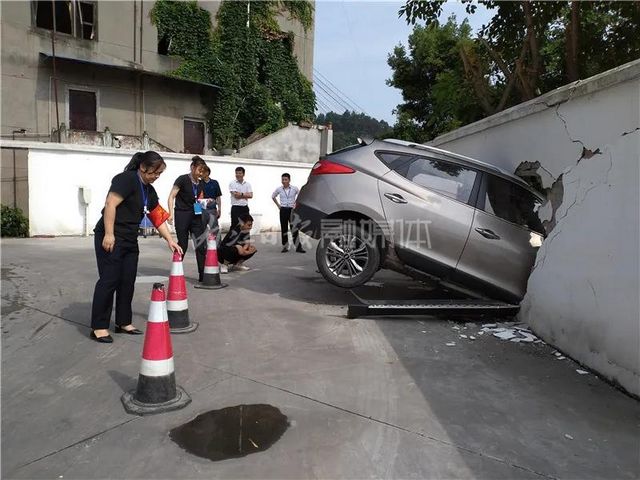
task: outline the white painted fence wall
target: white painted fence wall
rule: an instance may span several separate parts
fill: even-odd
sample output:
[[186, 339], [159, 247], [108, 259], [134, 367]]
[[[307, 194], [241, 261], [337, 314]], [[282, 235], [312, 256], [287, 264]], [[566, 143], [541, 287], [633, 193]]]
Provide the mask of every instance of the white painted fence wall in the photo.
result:
[[[29, 148], [28, 159], [29, 212], [30, 235], [82, 235], [85, 227], [85, 210], [81, 201], [80, 186], [91, 189], [92, 199], [88, 209], [88, 224], [91, 233], [100, 216], [112, 177], [121, 172], [135, 151], [125, 151], [88, 146], [17, 142], [3, 142], [3, 147], [20, 146]], [[271, 199], [271, 195], [280, 182], [282, 172], [291, 173], [292, 183], [301, 187], [306, 181], [312, 165], [292, 162], [274, 162], [233, 157], [202, 156], [212, 170], [211, 177], [219, 181], [223, 193], [222, 202], [222, 227], [227, 228], [230, 223], [230, 198], [228, 186], [233, 179], [236, 166], [243, 166], [246, 170], [245, 178], [253, 187], [254, 197], [249, 201], [251, 213], [255, 220], [255, 230], [280, 230], [278, 211]], [[188, 173], [192, 155], [161, 152], [168, 168], [154, 184], [162, 205], [167, 208], [168, 195], [176, 177]]]
[[[542, 167], [539, 172], [547, 188], [562, 174], [561, 182], [564, 190], [561, 203], [555, 214], [557, 223], [538, 253], [520, 315], [543, 338], [574, 358], [635, 394], [640, 395], [639, 228], [640, 210], [640, 61], [636, 61], [592, 78], [564, 87], [534, 100], [435, 139], [432, 145], [498, 165], [513, 172], [520, 163], [539, 161]], [[583, 147], [596, 154], [583, 157]], [[553, 210], [549, 207], [544, 212], [548, 219]]]

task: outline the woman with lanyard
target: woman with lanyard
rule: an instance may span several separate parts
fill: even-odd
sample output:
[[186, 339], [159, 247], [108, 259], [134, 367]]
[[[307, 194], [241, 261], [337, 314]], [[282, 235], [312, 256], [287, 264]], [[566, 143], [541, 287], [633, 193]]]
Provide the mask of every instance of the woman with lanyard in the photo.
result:
[[93, 296], [91, 326], [92, 330], [90, 337], [99, 343], [112, 343], [113, 339], [108, 331], [112, 311], [114, 294], [116, 307], [115, 316], [115, 332], [137, 335], [144, 333], [132, 325], [132, 303], [139, 253], [137, 238], [139, 225], [144, 217], [148, 217], [171, 250], [181, 251], [180, 247], [175, 243], [165, 222], [170, 215], [159, 205], [157, 193], [151, 184], [159, 177], [166, 167], [164, 160], [158, 153], [151, 151], [136, 153], [123, 172], [113, 177], [101, 218], [95, 226], [95, 248], [99, 277]]
[[175, 222], [175, 228], [179, 244], [182, 249], [184, 258], [188, 248], [189, 235], [193, 237], [200, 283], [203, 279], [205, 258], [206, 254], [206, 232], [202, 217], [202, 206], [197, 200], [203, 197], [204, 186], [201, 180], [206, 163], [200, 156], [193, 156], [189, 174], [185, 174], [176, 178], [168, 199], [169, 212], [174, 214], [169, 218], [169, 223]]

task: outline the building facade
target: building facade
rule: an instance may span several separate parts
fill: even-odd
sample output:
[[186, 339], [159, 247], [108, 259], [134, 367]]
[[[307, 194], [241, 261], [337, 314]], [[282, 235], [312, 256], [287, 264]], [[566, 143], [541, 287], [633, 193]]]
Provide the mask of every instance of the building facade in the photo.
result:
[[[222, 94], [215, 85], [176, 79], [168, 74], [180, 64], [180, 59], [161, 54], [164, 47], [149, 16], [155, 1], [139, 0], [107, 2], [72, 0], [0, 1], [0, 15], [2, 26], [2, 51], [1, 132], [4, 138], [37, 139], [118, 147], [145, 148], [191, 153], [206, 153], [209, 149], [209, 135], [205, 120], [206, 110], [202, 102], [203, 96]], [[279, 20], [283, 29], [293, 32], [296, 40], [294, 49], [302, 72], [311, 80], [313, 65], [313, 27], [306, 34], [299, 23], [284, 16]], [[199, 5], [211, 12], [213, 21], [221, 1], [200, 1]]]

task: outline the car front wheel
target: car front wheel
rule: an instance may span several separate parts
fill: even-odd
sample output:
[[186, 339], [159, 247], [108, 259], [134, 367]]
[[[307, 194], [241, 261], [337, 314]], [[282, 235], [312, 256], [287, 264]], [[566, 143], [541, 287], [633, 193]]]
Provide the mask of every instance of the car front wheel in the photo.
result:
[[346, 288], [351, 288], [359, 286], [369, 281], [378, 269], [380, 262], [380, 250], [378, 244], [365, 228], [343, 221], [340, 226], [323, 233], [316, 251], [316, 260], [319, 271], [327, 281], [339, 287]]

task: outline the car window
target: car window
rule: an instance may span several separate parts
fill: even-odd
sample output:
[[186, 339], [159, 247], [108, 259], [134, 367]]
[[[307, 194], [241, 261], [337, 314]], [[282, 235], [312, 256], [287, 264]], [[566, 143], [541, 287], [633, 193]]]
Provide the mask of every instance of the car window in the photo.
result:
[[544, 228], [538, 214], [541, 203], [535, 196], [520, 186], [506, 180], [490, 175], [489, 174], [484, 210], [501, 218], [508, 221], [527, 228], [544, 235]]
[[397, 171], [411, 181], [421, 186], [457, 200], [466, 203], [468, 202], [477, 176], [477, 172], [462, 166], [452, 163], [425, 157], [418, 157], [409, 164]]
[[400, 168], [411, 159], [414, 155], [400, 153], [390, 152], [375, 152], [376, 156], [386, 165], [392, 170], [396, 170], [396, 171]]

